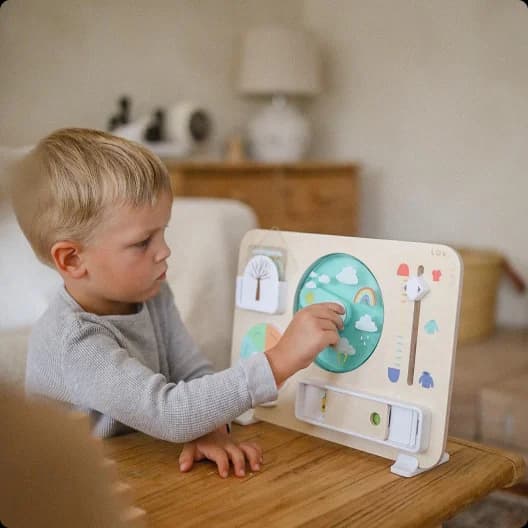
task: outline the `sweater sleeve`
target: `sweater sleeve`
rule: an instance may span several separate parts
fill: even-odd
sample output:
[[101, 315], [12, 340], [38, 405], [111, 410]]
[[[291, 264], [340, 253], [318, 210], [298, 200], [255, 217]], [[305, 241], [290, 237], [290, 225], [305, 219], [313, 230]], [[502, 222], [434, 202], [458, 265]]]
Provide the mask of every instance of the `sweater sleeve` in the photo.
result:
[[165, 343], [165, 353], [169, 371], [169, 379], [174, 382], [189, 381], [213, 372], [212, 366], [208, 359], [202, 354], [183, 322], [174, 301], [174, 297], [168, 284], [164, 283], [162, 294], [158, 298], [161, 329]]
[[168, 381], [162, 374], [153, 371], [128, 354], [126, 349], [122, 348], [109, 330], [101, 325], [80, 320], [64, 338], [62, 365], [64, 379], [72, 403], [95, 410], [139, 431], [166, 440], [177, 442], [185, 442], [195, 439], [232, 420], [243, 412], [255, 405], [277, 398], [277, 390], [271, 369], [264, 354], [258, 354], [224, 371], [177, 383]]

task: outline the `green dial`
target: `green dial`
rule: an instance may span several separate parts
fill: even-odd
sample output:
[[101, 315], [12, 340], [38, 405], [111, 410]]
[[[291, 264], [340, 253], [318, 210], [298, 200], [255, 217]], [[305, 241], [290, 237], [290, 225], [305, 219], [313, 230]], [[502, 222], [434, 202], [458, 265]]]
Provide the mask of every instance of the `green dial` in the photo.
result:
[[320, 258], [308, 268], [298, 285], [294, 301], [294, 312], [314, 303], [327, 302], [336, 302], [345, 306], [344, 328], [340, 333], [340, 342], [338, 346], [325, 348], [315, 359], [316, 364], [326, 370], [339, 373], [351, 371], [362, 365], [373, 353], [381, 336], [384, 317], [383, 300], [378, 282], [367, 266], [359, 260], [347, 254], [335, 253]]

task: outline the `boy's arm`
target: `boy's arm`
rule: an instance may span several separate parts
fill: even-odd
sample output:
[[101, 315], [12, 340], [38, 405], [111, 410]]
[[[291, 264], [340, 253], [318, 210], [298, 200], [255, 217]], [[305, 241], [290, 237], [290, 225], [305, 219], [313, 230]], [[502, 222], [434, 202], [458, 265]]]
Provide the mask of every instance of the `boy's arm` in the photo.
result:
[[164, 351], [169, 369], [169, 379], [176, 383], [180, 381], [189, 381], [214, 372], [211, 363], [201, 352], [183, 322], [174, 301], [174, 297], [169, 285], [165, 282], [163, 292], [159, 299], [160, 321], [165, 347]]
[[264, 354], [258, 354], [248, 360], [222, 372], [179, 383], [168, 382], [162, 374], [156, 373], [131, 356], [118, 343], [109, 330], [102, 326], [85, 322], [80, 324], [66, 339], [63, 350], [68, 350], [63, 359], [62, 368], [71, 403], [95, 410], [135, 429], [156, 437], [175, 442], [186, 442], [202, 436], [228, 422], [253, 406], [277, 398], [277, 390], [272, 371]]

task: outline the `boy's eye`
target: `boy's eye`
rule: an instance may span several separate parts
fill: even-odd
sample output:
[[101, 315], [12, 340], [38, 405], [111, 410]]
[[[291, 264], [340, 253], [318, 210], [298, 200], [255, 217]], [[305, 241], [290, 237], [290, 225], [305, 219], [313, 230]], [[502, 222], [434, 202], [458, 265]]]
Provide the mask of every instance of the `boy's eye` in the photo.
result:
[[151, 237], [149, 237], [135, 244], [134, 245], [139, 248], [145, 248], [148, 246], [151, 239]]

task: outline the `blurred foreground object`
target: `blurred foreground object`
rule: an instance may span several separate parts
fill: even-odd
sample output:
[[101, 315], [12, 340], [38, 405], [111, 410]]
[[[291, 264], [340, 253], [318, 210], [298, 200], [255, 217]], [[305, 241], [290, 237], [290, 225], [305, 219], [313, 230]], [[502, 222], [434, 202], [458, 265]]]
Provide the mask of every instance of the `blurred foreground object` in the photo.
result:
[[131, 506], [129, 487], [117, 481], [114, 463], [103, 458], [101, 442], [90, 435], [88, 418], [84, 414], [72, 413], [55, 404], [26, 400], [22, 392], [16, 392], [0, 384], [0, 417], [2, 421], [2, 429], [0, 435], [0, 465], [2, 472], [0, 487], [0, 523], [9, 528], [48, 528], [65, 527], [88, 528], [139, 528], [144, 526], [144, 511]]

